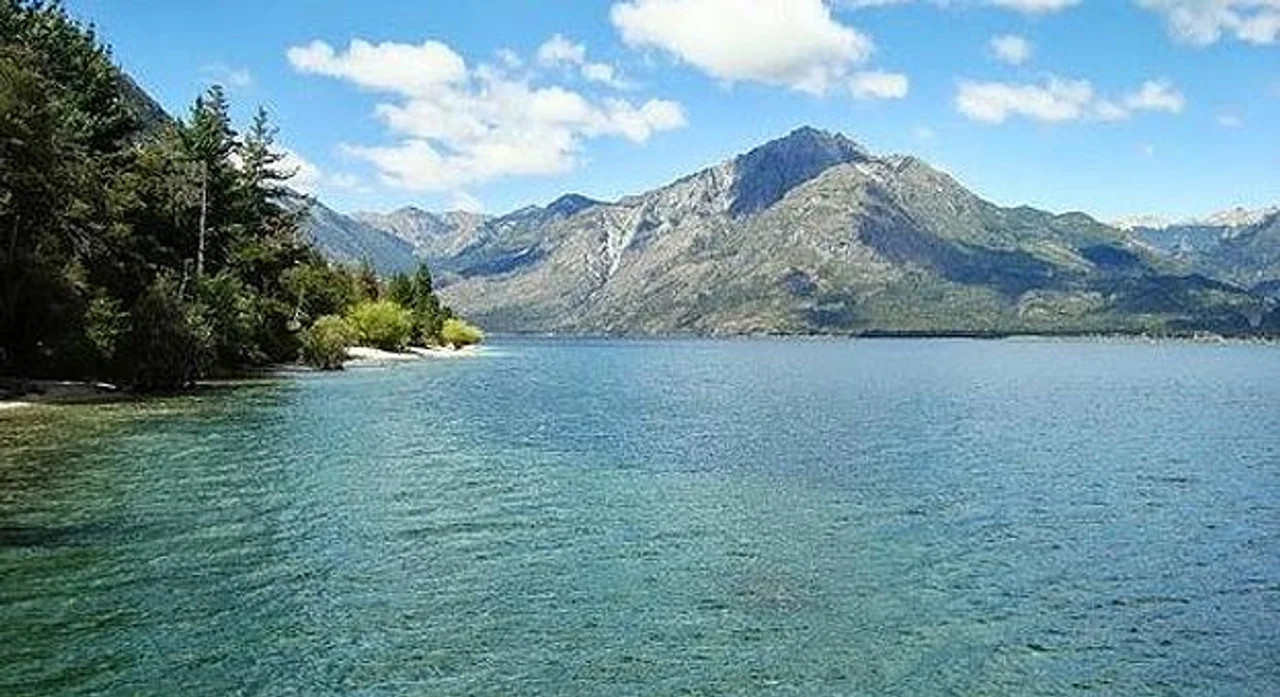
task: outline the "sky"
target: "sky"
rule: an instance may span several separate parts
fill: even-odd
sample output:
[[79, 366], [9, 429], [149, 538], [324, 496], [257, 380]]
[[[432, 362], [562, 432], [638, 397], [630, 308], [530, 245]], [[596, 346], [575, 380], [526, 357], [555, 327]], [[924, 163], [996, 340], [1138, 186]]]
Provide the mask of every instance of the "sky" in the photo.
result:
[[332, 2], [269, 0], [190, 3], [167, 0], [67, 0], [69, 11], [95, 26], [122, 66], [173, 115], [184, 115], [199, 92], [214, 82], [225, 85], [241, 124], [261, 105], [272, 113], [297, 174], [294, 183], [340, 211], [386, 210], [403, 205], [500, 213], [574, 192], [605, 200], [646, 191], [806, 125], [842, 132], [876, 153], [915, 154], [997, 204], [1083, 211], [1107, 220], [1143, 213], [1183, 219], [1234, 206], [1280, 205], [1280, 0], [372, 0]]

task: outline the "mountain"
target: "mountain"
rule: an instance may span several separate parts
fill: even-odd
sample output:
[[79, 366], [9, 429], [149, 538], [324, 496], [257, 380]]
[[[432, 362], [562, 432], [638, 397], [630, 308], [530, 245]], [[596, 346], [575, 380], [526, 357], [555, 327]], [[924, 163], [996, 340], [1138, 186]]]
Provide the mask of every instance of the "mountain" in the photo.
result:
[[[1189, 261], [1081, 213], [1055, 214], [1027, 207], [1004, 208], [981, 199], [946, 174], [911, 156], [875, 155], [844, 135], [805, 128], [654, 190], [605, 203], [570, 194], [544, 207], [528, 207], [503, 216], [461, 218], [405, 209], [383, 216], [363, 214], [360, 219], [412, 243], [418, 256], [431, 262], [448, 303], [493, 330], [610, 333], [717, 333], [760, 332], [835, 333], [970, 333], [1211, 330], [1237, 332], [1280, 321], [1272, 306], [1228, 280], [1212, 279]], [[1254, 236], [1263, 247], [1270, 239], [1265, 230]]]
[[439, 214], [429, 212], [413, 207], [404, 207], [387, 214], [364, 212], [355, 213], [351, 217], [361, 223], [390, 233], [411, 245], [414, 254], [423, 259], [436, 260], [453, 256], [474, 239], [477, 233], [489, 218], [483, 215], [458, 211]]
[[1233, 207], [1198, 218], [1179, 221], [1172, 221], [1159, 215], [1139, 215], [1126, 217], [1114, 222], [1115, 226], [1130, 233], [1147, 244], [1166, 253], [1187, 256], [1205, 252], [1215, 247], [1222, 241], [1249, 227], [1257, 225], [1276, 213], [1280, 213], [1280, 207], [1256, 209]]
[[1140, 224], [1128, 228], [1128, 232], [1142, 242], [1182, 262], [1199, 273], [1249, 288], [1261, 287], [1273, 289], [1280, 284], [1280, 233], [1276, 232], [1277, 220], [1280, 216], [1280, 207], [1253, 209], [1235, 207], [1197, 219], [1160, 225]]
[[1202, 254], [1197, 260], [1198, 266], [1207, 272], [1274, 298], [1280, 299], [1280, 211], [1276, 211], [1252, 224], [1238, 230], [1221, 240], [1219, 244]]
[[289, 210], [306, 212], [302, 227], [306, 235], [319, 250], [331, 259], [353, 265], [367, 260], [375, 269], [384, 274], [407, 272], [415, 268], [418, 263], [412, 244], [383, 229], [378, 228], [332, 210], [313, 198], [296, 195], [286, 199], [282, 202]]
[[530, 220], [527, 211], [490, 220], [474, 243], [439, 264], [451, 281], [443, 291], [450, 302], [493, 329], [588, 332], [965, 332], [1158, 330], [1202, 327], [1236, 331], [1260, 320], [1259, 300], [1228, 284], [1190, 273], [1184, 265], [1081, 213], [1057, 215], [1026, 207], [1003, 208], [980, 199], [949, 176], [912, 157], [874, 155], [842, 135], [806, 128], [651, 192], [590, 206], [566, 216]]
[[140, 125], [140, 132], [145, 136], [153, 135], [174, 121], [171, 116], [146, 92], [127, 73], [121, 72], [119, 76], [121, 85], [122, 98], [127, 110]]

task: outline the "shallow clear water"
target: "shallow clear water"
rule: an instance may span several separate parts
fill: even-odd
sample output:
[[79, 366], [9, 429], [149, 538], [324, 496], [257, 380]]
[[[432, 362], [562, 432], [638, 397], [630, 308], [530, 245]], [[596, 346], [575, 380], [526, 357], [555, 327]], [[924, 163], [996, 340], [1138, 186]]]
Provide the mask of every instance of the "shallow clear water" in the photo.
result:
[[1280, 349], [1270, 347], [1068, 342], [754, 340], [621, 342], [503, 341], [482, 357], [347, 371], [133, 405], [42, 409], [0, 415], [0, 694], [313, 695], [1280, 695]]

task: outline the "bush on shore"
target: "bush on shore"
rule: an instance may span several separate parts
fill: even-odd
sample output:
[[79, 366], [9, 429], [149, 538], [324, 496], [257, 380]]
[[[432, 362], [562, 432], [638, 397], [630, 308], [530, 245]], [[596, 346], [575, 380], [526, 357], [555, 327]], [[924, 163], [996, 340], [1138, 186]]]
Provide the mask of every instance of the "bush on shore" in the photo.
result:
[[313, 325], [301, 334], [301, 351], [303, 360], [309, 365], [324, 370], [341, 370], [346, 356], [347, 349], [355, 340], [355, 332], [343, 317], [332, 315], [326, 315], [317, 319]]
[[455, 318], [449, 318], [443, 322], [440, 332], [441, 343], [456, 348], [468, 346], [480, 343], [484, 337], [483, 332], [476, 327], [462, 320]]
[[357, 335], [360, 342], [379, 349], [389, 351], [405, 351], [412, 337], [413, 325], [411, 313], [396, 303], [388, 300], [362, 301], [350, 310], [347, 320]]

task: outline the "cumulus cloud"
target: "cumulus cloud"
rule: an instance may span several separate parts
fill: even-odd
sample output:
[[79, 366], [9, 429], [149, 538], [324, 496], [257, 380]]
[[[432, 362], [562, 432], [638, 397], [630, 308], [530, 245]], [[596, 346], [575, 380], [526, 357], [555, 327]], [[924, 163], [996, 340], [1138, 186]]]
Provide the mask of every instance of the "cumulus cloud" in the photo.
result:
[[1033, 50], [1032, 44], [1024, 37], [1016, 35], [1002, 35], [991, 38], [989, 45], [993, 55], [1000, 61], [1016, 66], [1021, 65], [1031, 58]]
[[287, 183], [292, 188], [304, 194], [311, 194], [315, 193], [323, 178], [321, 171], [318, 167], [295, 151], [281, 147], [280, 152], [282, 158], [278, 165], [278, 170], [285, 173], [294, 173]]
[[606, 85], [618, 89], [631, 89], [631, 84], [619, 77], [614, 67], [606, 63], [588, 61], [586, 47], [580, 43], [576, 43], [557, 33], [541, 45], [536, 52], [536, 61], [540, 66], [549, 68], [566, 67], [577, 69], [584, 80]]
[[550, 67], [562, 64], [569, 64], [578, 65], [585, 62], [586, 50], [584, 45], [570, 41], [560, 34], [555, 34], [538, 48], [536, 52], [536, 57], [539, 64]]
[[359, 39], [351, 41], [346, 51], [340, 53], [326, 43], [317, 40], [308, 45], [289, 48], [286, 55], [293, 67], [301, 72], [318, 74], [347, 80], [366, 88], [410, 95], [424, 94], [466, 80], [467, 72], [464, 60], [447, 45], [434, 41], [427, 41], [420, 45], [411, 45], [387, 42], [374, 45]]
[[1047, 14], [1064, 10], [1079, 4], [1081, 0], [835, 0], [838, 6], [856, 9], [891, 6], [921, 1], [943, 8], [954, 8], [976, 6], [996, 7], [1031, 15]]
[[1144, 110], [1164, 111], [1172, 113], [1179, 113], [1185, 108], [1185, 98], [1168, 80], [1148, 80], [1142, 84], [1139, 89], [1126, 95], [1124, 99], [1124, 106], [1131, 111]]
[[1194, 45], [1206, 46], [1216, 42], [1224, 35], [1231, 35], [1242, 41], [1257, 44], [1271, 44], [1280, 41], [1280, 0], [1137, 0], [1138, 5], [1163, 16], [1171, 34], [1180, 41]]
[[226, 87], [243, 89], [253, 86], [254, 79], [250, 70], [246, 68], [233, 67], [224, 63], [213, 63], [201, 67], [200, 72], [204, 77], [212, 82], [220, 84]]
[[280, 146], [278, 149], [282, 157], [276, 168], [279, 172], [292, 174], [291, 178], [286, 182], [287, 186], [301, 193], [310, 195], [318, 193], [321, 188], [338, 189], [357, 189], [360, 183], [355, 176], [343, 173], [327, 174], [309, 160], [291, 148]]
[[971, 119], [987, 123], [999, 124], [1015, 116], [1051, 123], [1082, 120], [1117, 121], [1129, 118], [1137, 111], [1159, 111], [1178, 113], [1185, 107], [1185, 97], [1166, 80], [1150, 80], [1118, 99], [1100, 98], [1089, 81], [1049, 76], [1043, 83], [1014, 83], [961, 81], [955, 100], [956, 109]]
[[628, 46], [661, 50], [715, 78], [729, 82], [749, 81], [785, 87], [821, 96], [849, 74], [852, 67], [865, 61], [873, 50], [872, 40], [852, 27], [836, 22], [824, 0], [628, 0], [612, 5], [610, 18]]
[[459, 191], [453, 194], [450, 201], [450, 210], [467, 212], [472, 213], [482, 213], [484, 209], [483, 203], [476, 197], [468, 193]]
[[986, 4], [1029, 14], [1045, 14], [1063, 10], [1079, 4], [1080, 0], [987, 0]]
[[[567, 172], [577, 166], [580, 147], [585, 139], [609, 136], [644, 143], [653, 133], [685, 126], [684, 110], [678, 103], [654, 98], [639, 105], [623, 99], [592, 97], [561, 86], [535, 86], [529, 77], [513, 77], [505, 68], [482, 64], [469, 69], [464, 60], [444, 44], [429, 41], [419, 45], [386, 43], [374, 45], [356, 39], [342, 52], [320, 41], [289, 49], [287, 56], [299, 72], [331, 76], [365, 88], [393, 94], [393, 98], [376, 105], [374, 112], [398, 141], [391, 145], [345, 145], [345, 153], [373, 163], [385, 183], [413, 190], [459, 192], [466, 187], [507, 176], [544, 175]], [[536, 57], [539, 62], [573, 60], [576, 51], [554, 46]]]
[[850, 80], [850, 87], [852, 95], [858, 99], [901, 99], [907, 95], [909, 88], [909, 78], [903, 74], [878, 71], [862, 71], [854, 74]]
[[1067, 80], [1051, 77], [1044, 85], [962, 81], [955, 100], [956, 106], [961, 113], [972, 119], [988, 123], [1002, 123], [1012, 116], [1022, 116], [1036, 120], [1050, 122], [1076, 120], [1085, 116], [1088, 105], [1094, 100], [1094, 91], [1089, 82], [1084, 80]]

